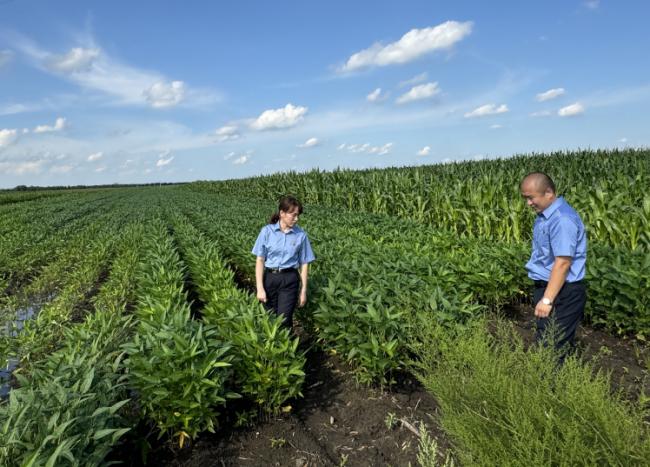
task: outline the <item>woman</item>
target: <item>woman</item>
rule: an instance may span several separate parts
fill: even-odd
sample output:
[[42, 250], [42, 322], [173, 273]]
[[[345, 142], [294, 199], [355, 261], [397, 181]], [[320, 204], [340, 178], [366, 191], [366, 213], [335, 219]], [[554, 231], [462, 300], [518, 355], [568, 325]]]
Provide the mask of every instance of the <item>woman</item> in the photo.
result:
[[296, 225], [303, 208], [300, 202], [292, 196], [283, 196], [279, 202], [278, 211], [272, 216], [268, 224], [262, 228], [253, 248], [252, 252], [256, 257], [256, 279], [257, 297], [265, 306], [267, 310], [272, 311], [283, 317], [282, 325], [292, 329], [292, 321], [293, 313], [297, 305], [301, 307], [305, 305], [307, 297], [308, 266], [315, 258], [306, 233]]

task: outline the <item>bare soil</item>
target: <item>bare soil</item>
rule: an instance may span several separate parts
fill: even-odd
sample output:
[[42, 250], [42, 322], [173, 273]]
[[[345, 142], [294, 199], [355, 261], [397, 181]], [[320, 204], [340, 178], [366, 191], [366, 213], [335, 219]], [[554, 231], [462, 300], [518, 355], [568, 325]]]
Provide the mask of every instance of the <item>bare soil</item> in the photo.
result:
[[[432, 396], [425, 391], [417, 381], [406, 375], [401, 375], [397, 384], [390, 389], [364, 386], [356, 383], [352, 370], [334, 355], [312, 348], [308, 352], [303, 398], [291, 401], [291, 412], [256, 422], [249, 428], [233, 428], [232, 420], [224, 420], [221, 429], [215, 434], [203, 434], [190, 446], [181, 450], [174, 449], [167, 444], [160, 444], [149, 453], [146, 465], [167, 466], [366, 466], [398, 466], [417, 465], [418, 439], [417, 433], [420, 423], [424, 423], [431, 436], [437, 440], [442, 457], [449, 444], [437, 425], [438, 407]], [[138, 452], [130, 451], [134, 446], [124, 447], [117, 458], [127, 465], [143, 465]], [[300, 345], [311, 347], [311, 340], [303, 334]]]
[[[613, 390], [622, 390], [631, 400], [636, 400], [641, 393], [650, 394], [650, 346], [629, 336], [616, 336], [605, 330], [582, 325], [578, 329], [576, 337], [578, 354], [586, 361], [591, 362], [595, 368], [610, 373]], [[512, 321], [516, 329], [526, 344], [532, 344], [534, 340], [535, 325], [534, 310], [532, 306], [525, 304], [513, 306], [507, 310], [507, 315]]]

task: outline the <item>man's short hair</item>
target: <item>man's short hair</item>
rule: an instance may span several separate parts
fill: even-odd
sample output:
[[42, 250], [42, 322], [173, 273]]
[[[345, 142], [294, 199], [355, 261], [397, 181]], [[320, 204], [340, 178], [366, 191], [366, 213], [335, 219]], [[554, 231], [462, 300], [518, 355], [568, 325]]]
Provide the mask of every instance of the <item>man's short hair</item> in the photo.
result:
[[542, 172], [531, 172], [525, 176], [522, 180], [521, 185], [525, 181], [529, 179], [534, 180], [536, 185], [541, 192], [545, 192], [548, 188], [554, 193], [556, 193], [556, 186], [551, 177], [546, 174]]

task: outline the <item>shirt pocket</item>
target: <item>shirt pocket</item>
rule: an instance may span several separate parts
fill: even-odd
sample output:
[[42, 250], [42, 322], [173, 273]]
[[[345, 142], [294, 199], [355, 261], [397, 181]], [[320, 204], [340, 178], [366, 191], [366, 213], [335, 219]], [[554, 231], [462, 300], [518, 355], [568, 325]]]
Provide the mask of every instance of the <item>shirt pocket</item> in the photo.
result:
[[297, 238], [292, 238], [287, 240], [286, 248], [287, 252], [288, 255], [292, 258], [298, 258], [298, 255], [301, 243], [300, 238], [296, 237]]
[[535, 230], [535, 235], [534, 239], [536, 248], [542, 253], [546, 255], [550, 253], [550, 246], [549, 227], [547, 224], [542, 226]]

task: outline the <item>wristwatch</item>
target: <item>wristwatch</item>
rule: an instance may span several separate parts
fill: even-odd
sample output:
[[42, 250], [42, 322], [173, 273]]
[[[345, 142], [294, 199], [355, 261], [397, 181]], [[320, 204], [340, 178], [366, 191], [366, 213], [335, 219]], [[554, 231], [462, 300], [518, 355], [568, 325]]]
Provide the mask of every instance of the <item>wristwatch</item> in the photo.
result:
[[542, 298], [541, 302], [545, 305], [549, 306], [553, 304], [552, 300], [551, 300], [546, 297]]

